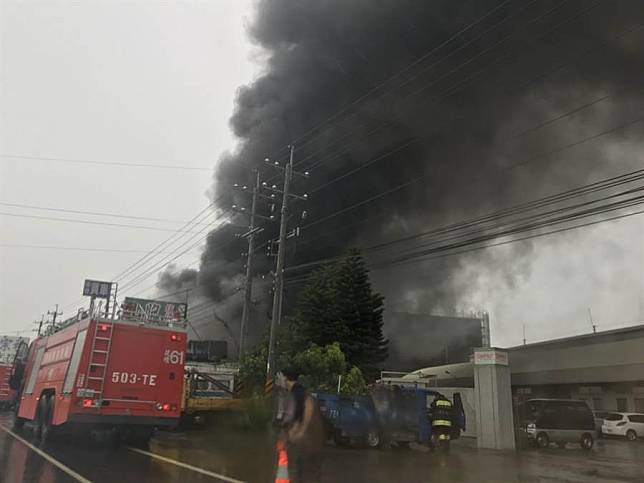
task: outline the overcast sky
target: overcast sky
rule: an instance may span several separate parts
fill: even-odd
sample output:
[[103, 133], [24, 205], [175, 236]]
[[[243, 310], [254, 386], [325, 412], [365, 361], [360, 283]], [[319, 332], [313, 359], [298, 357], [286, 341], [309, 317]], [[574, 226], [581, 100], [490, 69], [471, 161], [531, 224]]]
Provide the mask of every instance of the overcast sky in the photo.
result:
[[[121, 163], [211, 167], [222, 151], [235, 147], [228, 123], [237, 87], [254, 79], [261, 65], [244, 32], [252, 11], [250, 1], [234, 0], [176, 2], [110, 1], [62, 2], [3, 1], [1, 5], [2, 65], [0, 202], [186, 221], [207, 205], [212, 176], [208, 171], [79, 164], [6, 157], [10, 155]], [[23, 329], [58, 302], [70, 316], [80, 301], [84, 278], [109, 279], [144, 253], [94, 252], [8, 246], [24, 245], [131, 250], [148, 250], [173, 232], [63, 222], [0, 215], [0, 334]], [[177, 229], [180, 224], [28, 209], [0, 205], [0, 212]], [[193, 250], [176, 262], [188, 263], [199, 255]], [[154, 276], [139, 285], [137, 289], [154, 284]]]
[[[107, 2], [1, 2], [1, 11], [0, 204], [0, 334], [30, 329], [30, 323], [58, 303], [69, 316], [82, 304], [82, 283], [85, 278], [109, 280], [206, 207], [213, 174], [207, 170], [187, 170], [130, 166], [140, 164], [210, 168], [224, 150], [234, 149], [235, 141], [228, 126], [237, 87], [252, 81], [262, 70], [262, 54], [249, 44], [245, 30], [252, 14], [252, 2], [245, 0], [170, 2]], [[644, 221], [640, 217], [605, 225], [535, 243], [525, 274], [508, 283], [489, 264], [479, 265], [474, 257], [458, 276], [463, 279], [463, 309], [486, 309], [491, 312], [493, 342], [499, 345], [520, 343], [523, 323], [530, 341], [589, 331], [588, 306], [601, 330], [636, 323], [644, 317]], [[23, 208], [7, 203], [173, 220], [167, 221], [111, 217]], [[23, 215], [150, 227], [155, 230], [27, 218]], [[498, 247], [490, 252], [499, 267], [514, 263], [512, 250]], [[194, 248], [176, 261], [181, 268], [196, 260], [200, 253]], [[639, 145], [627, 158], [643, 162]], [[154, 275], [136, 286], [136, 291], [154, 284]], [[80, 160], [85, 163], [60, 162], [54, 159]], [[395, 309], [415, 310], [412, 303]], [[104, 249], [121, 251], [84, 251], [78, 249]], [[121, 163], [112, 166], [91, 163]]]

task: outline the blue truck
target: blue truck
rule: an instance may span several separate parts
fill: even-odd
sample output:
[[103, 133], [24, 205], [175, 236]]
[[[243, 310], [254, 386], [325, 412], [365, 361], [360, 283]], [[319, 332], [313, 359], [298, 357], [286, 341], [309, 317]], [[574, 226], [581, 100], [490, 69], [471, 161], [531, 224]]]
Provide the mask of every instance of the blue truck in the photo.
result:
[[[338, 444], [343, 446], [359, 444], [371, 447], [407, 447], [413, 442], [433, 447], [432, 433], [427, 404], [440, 394], [435, 391], [421, 388], [383, 385], [378, 385], [373, 388], [368, 396], [348, 396], [335, 394], [319, 393], [314, 395], [318, 402], [326, 427], [328, 435]], [[455, 394], [453, 405], [454, 411], [452, 439], [456, 439], [465, 428], [465, 418], [460, 396]]]

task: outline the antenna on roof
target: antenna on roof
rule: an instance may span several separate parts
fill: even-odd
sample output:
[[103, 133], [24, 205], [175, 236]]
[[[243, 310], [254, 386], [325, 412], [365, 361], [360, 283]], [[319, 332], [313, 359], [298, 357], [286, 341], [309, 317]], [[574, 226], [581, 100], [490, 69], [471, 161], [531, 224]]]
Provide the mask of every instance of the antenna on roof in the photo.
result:
[[525, 347], [526, 343], [526, 326], [524, 322], [523, 324], [523, 344]]
[[590, 307], [587, 308], [588, 312], [589, 318], [593, 331], [593, 333], [596, 333], [596, 326], [593, 320], [591, 309]]

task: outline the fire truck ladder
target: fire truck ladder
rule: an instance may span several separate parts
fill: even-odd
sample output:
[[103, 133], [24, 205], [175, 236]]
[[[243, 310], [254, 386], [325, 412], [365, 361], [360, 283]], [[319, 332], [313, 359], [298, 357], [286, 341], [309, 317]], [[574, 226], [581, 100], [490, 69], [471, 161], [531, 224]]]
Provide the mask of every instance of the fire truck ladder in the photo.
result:
[[0, 380], [0, 399], [3, 399], [7, 400], [8, 399], [10, 394], [9, 387], [9, 382], [11, 370], [11, 367], [8, 367], [6, 372], [5, 372], [2, 380]]
[[92, 389], [99, 400], [102, 398], [109, 360], [114, 324], [111, 322], [102, 322], [98, 321], [96, 325], [92, 343], [87, 374], [87, 388]]

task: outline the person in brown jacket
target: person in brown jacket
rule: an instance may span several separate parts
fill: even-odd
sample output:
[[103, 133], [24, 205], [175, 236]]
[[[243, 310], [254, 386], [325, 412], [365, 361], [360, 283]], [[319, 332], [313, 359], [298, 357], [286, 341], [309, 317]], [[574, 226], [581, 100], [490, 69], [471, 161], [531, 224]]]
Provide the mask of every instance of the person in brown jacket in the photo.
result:
[[286, 429], [287, 452], [289, 464], [289, 475], [292, 483], [321, 482], [322, 454], [322, 449], [324, 442], [324, 429], [322, 417], [316, 402], [308, 393], [304, 387], [298, 380], [299, 373], [292, 369], [286, 369], [281, 372], [285, 377], [285, 385], [289, 392], [289, 400], [285, 419]]

